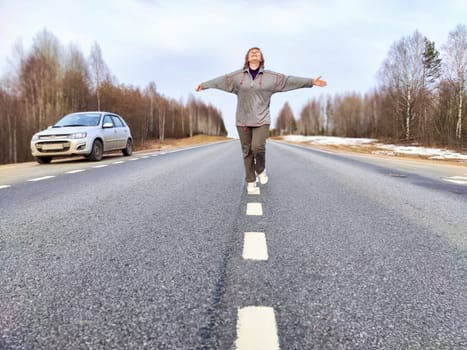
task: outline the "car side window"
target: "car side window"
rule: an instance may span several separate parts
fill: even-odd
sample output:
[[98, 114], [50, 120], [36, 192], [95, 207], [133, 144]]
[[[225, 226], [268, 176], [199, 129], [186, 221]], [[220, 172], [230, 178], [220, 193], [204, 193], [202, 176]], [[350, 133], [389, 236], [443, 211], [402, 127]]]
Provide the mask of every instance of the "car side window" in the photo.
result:
[[107, 123], [109, 123], [113, 124], [113, 123], [112, 119], [110, 115], [106, 115], [104, 116], [103, 125]]
[[124, 126], [121, 120], [116, 116], [112, 116], [113, 122], [116, 127], [124, 127]]

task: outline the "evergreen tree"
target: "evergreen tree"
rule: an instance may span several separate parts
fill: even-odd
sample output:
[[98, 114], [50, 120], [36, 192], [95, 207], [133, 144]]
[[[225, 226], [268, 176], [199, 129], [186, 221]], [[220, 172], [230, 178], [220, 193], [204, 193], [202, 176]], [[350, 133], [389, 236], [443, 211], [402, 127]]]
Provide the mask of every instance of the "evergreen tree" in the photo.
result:
[[425, 44], [425, 51], [423, 52], [423, 56], [422, 61], [423, 59], [424, 70], [425, 84], [430, 85], [436, 82], [439, 78], [441, 74], [441, 60], [439, 51], [435, 48], [435, 44], [433, 41], [429, 41], [425, 36], [424, 40]]

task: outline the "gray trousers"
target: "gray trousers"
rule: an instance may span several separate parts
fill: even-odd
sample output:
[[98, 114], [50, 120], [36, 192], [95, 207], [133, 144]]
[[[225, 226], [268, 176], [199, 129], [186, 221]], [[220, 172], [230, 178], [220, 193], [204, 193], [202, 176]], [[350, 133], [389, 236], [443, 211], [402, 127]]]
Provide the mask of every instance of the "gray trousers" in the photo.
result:
[[265, 148], [266, 142], [269, 132], [269, 125], [263, 125], [258, 127], [249, 127], [237, 126], [237, 129], [241, 144], [244, 161], [246, 180], [248, 182], [256, 182], [256, 175], [264, 171], [265, 169]]

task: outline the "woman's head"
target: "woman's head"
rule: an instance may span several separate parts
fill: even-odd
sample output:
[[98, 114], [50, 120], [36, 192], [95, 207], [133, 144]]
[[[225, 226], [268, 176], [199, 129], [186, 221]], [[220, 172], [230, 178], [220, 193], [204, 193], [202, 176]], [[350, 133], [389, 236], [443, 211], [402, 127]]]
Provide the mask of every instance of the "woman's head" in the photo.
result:
[[245, 56], [245, 58], [244, 69], [249, 67], [250, 60], [251, 61], [260, 61], [259, 63], [261, 68], [264, 68], [264, 57], [261, 51], [258, 47], [251, 47], [247, 52]]

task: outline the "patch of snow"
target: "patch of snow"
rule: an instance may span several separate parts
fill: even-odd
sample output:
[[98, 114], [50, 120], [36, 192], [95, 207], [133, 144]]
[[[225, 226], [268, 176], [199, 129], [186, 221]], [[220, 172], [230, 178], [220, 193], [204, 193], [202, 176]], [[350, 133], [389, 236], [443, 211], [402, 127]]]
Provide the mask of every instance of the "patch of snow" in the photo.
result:
[[377, 141], [376, 139], [362, 138], [347, 138], [327, 136], [313, 136], [291, 135], [283, 136], [283, 139], [290, 142], [308, 142], [317, 144], [338, 145], [340, 144], [345, 145], [355, 145], [372, 143]]
[[451, 151], [451, 150], [435, 148], [430, 148], [415, 146], [400, 146], [389, 144], [378, 144], [374, 145], [382, 149], [386, 149], [393, 153], [397, 153], [413, 155], [420, 155], [428, 157], [430, 159], [439, 159], [441, 160], [446, 159], [450, 159], [467, 160], [467, 154], [462, 154]]
[[313, 136], [291, 135], [287, 135], [283, 137], [283, 140], [291, 142], [304, 142], [313, 144], [328, 145], [344, 145], [353, 146], [369, 144], [373, 144], [373, 146], [380, 149], [372, 153], [379, 154], [392, 155], [396, 156], [398, 154], [419, 155], [427, 157], [430, 159], [443, 160], [450, 159], [467, 161], [467, 154], [462, 154], [446, 149], [419, 147], [421, 146], [399, 146], [391, 144], [385, 144], [377, 143], [378, 140], [366, 138], [349, 138], [326, 136]]

